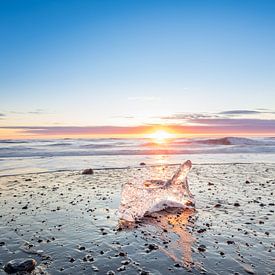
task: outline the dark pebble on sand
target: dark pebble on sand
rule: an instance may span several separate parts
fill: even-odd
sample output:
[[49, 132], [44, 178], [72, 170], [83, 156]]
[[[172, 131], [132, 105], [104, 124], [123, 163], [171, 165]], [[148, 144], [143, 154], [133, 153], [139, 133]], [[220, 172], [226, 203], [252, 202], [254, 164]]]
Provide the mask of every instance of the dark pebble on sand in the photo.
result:
[[200, 245], [198, 248], [199, 251], [201, 252], [205, 252], [206, 250], [206, 246], [204, 245]]
[[231, 240], [229, 240], [228, 239], [227, 244], [234, 244], [235, 242]]
[[246, 180], [245, 183], [248, 184], [251, 182], [248, 180]]
[[86, 255], [83, 259], [84, 262], [88, 262], [86, 261], [93, 262], [94, 260], [94, 258], [90, 255]]
[[220, 205], [222, 204], [218, 203], [213, 207], [218, 208], [222, 206]]
[[123, 271], [127, 268], [123, 265], [118, 268], [117, 267], [117, 271]]
[[69, 262], [73, 263], [74, 261], [75, 263], [75, 260], [72, 256], [69, 260]]
[[206, 230], [207, 229], [203, 228], [196, 231], [199, 233], [202, 233], [206, 231]]
[[3, 242], [2, 240], [0, 243], [0, 246], [4, 246], [5, 244], [4, 240]]
[[241, 205], [237, 202], [235, 202], [234, 205], [235, 207], [239, 207]]
[[111, 270], [107, 272], [107, 275], [115, 275], [115, 272]]
[[94, 173], [93, 169], [89, 168], [90, 169], [86, 169], [81, 173], [85, 175], [91, 174], [90, 175], [94, 174]]
[[146, 164], [143, 162], [140, 163], [141, 166], [145, 166]]
[[26, 272], [30, 272], [35, 268], [36, 262], [34, 259], [15, 259], [10, 261], [4, 266], [4, 270], [8, 273]]
[[28, 207], [28, 205], [26, 205], [21, 208], [23, 209], [27, 209]]
[[78, 250], [82, 251], [86, 249], [84, 246], [80, 246], [79, 245]]
[[158, 246], [154, 244], [150, 244], [149, 243], [148, 248], [150, 251], [155, 250], [159, 249], [158, 248]]

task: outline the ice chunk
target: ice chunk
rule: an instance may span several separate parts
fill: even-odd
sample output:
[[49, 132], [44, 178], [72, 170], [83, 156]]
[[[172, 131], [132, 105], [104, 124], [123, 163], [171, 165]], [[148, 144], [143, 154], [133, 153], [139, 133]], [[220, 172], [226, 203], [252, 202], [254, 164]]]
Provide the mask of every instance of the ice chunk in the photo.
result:
[[180, 166], [174, 175], [171, 180], [166, 181], [162, 180], [148, 180], [142, 183], [126, 183], [122, 188], [121, 201], [119, 209], [119, 217], [124, 220], [129, 221], [134, 221], [142, 218], [146, 214], [162, 210], [168, 207], [179, 207], [183, 208], [194, 204], [194, 200], [192, 194], [190, 193], [187, 179], [187, 175], [191, 168], [192, 164], [190, 160], [188, 160]]

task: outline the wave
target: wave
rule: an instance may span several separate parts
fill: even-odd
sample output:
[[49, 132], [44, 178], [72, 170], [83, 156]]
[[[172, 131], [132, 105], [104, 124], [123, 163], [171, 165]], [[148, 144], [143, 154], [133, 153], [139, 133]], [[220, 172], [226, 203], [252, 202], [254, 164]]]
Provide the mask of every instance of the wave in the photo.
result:
[[271, 140], [274, 138], [262, 139], [263, 140], [257, 139], [244, 138], [236, 137], [226, 137], [222, 138], [214, 139], [198, 140], [193, 142], [197, 143], [211, 145], [274, 145], [275, 147], [275, 140]]
[[214, 154], [245, 153], [275, 153], [275, 138], [249, 138], [227, 137], [222, 138], [200, 139], [197, 138], [187, 139], [182, 138], [170, 140], [166, 143], [162, 144], [153, 143], [152, 140], [144, 139], [78, 139], [40, 140], [34, 140], [9, 142], [11, 140], [4, 140], [0, 146], [0, 158], [23, 157], [46, 157], [69, 156], [124, 155], [166, 155], [189, 154]]

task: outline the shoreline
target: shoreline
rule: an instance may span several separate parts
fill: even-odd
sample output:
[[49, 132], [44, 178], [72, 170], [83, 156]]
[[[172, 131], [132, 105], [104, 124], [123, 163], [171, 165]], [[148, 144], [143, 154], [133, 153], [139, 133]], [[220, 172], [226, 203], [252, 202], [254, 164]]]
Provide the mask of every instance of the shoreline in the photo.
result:
[[[32, 172], [12, 174], [3, 174], [5, 175], [0, 174], [0, 178], [5, 177], [16, 176], [41, 174], [50, 173], [72, 172], [77, 172], [81, 173], [82, 171], [83, 170], [87, 168], [91, 168], [95, 171], [110, 170], [115, 170], [136, 169], [141, 169], [150, 167], [154, 168], [155, 167], [162, 167], [164, 166], [169, 167], [178, 166], [182, 163], [165, 163], [163, 164], [153, 164], [137, 165], [133, 166], [115, 167], [104, 167], [100, 168], [84, 167], [80, 170], [76, 169], [61, 169], [45, 171], [36, 172]], [[196, 166], [221, 165], [242, 165], [257, 164], [261, 165], [262, 164], [271, 164], [275, 165], [275, 161], [273, 162], [268, 162], [262, 161], [264, 162], [214, 162], [196, 163], [192, 163], [192, 166]]]
[[[81, 174], [81, 171], [87, 168], [91, 168], [95, 171], [110, 170], [115, 170], [136, 169], [141, 169], [151, 167], [161, 167], [165, 166], [169, 167], [178, 166], [182, 163], [178, 162], [180, 163], [171, 163], [153, 164], [137, 165], [118, 167], [99, 167], [93, 168], [93, 166], [89, 167], [83, 167], [80, 169], [63, 169], [49, 170], [33, 172], [22, 172], [14, 174], [1, 174], [4, 171], [0, 169], [0, 172], [0, 178], [5, 177], [15, 176], [26, 175], [30, 175], [41, 174], [50, 173], [71, 172], [80, 172]], [[192, 162], [192, 166], [217, 165], [238, 165], [259, 164], [271, 164], [275, 165], [275, 159], [273, 162], [269, 162], [265, 161], [259, 162], [254, 161], [252, 162], [239, 162], [235, 161], [229, 162], [202, 162], [200, 163], [196, 162]], [[189, 158], [185, 158], [186, 160]]]

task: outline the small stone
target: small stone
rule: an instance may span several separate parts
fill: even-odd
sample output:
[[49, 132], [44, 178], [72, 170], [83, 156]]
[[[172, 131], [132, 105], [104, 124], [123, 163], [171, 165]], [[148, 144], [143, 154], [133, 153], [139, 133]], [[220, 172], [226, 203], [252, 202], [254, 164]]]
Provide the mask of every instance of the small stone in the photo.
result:
[[153, 250], [157, 250], [158, 248], [158, 246], [154, 244], [149, 244], [148, 247], [148, 249], [152, 251]]
[[87, 169], [86, 169], [81, 173], [86, 175], [89, 174], [91, 175], [95, 173], [94, 172], [93, 169], [89, 168]]
[[73, 263], [74, 261], [75, 263], [75, 260], [72, 256], [69, 260], [69, 262]]
[[248, 180], [246, 180], [245, 183], [248, 184], [251, 182]]
[[83, 246], [79, 246], [79, 248], [77, 248], [81, 251], [85, 250], [86, 248]]
[[241, 205], [237, 202], [235, 202], [234, 205], [235, 207], [239, 207]]
[[229, 240], [228, 239], [227, 244], [234, 244], [235, 242], [231, 240]]
[[222, 206], [220, 205], [222, 204], [218, 203], [213, 207], [218, 208]]
[[125, 265], [120, 266], [118, 269], [117, 267], [117, 271], [124, 271], [126, 269]]
[[21, 208], [24, 209], [24, 210], [28, 208], [28, 205], [26, 205]]
[[145, 166], [147, 164], [145, 162], [141, 162], [140, 164], [141, 166]]
[[20, 258], [22, 259], [15, 259], [10, 261], [4, 266], [4, 270], [8, 273], [13, 273], [27, 271], [25, 272], [30, 272], [35, 268], [36, 262], [34, 259], [24, 259]]
[[196, 231], [199, 233], [202, 233], [206, 231], [206, 229], [204, 228], [202, 228]]
[[201, 252], [205, 252], [206, 250], [206, 246], [204, 245], [200, 245], [198, 248], [199, 251]]
[[115, 275], [115, 272], [112, 270], [111, 270], [107, 272], [107, 275]]

